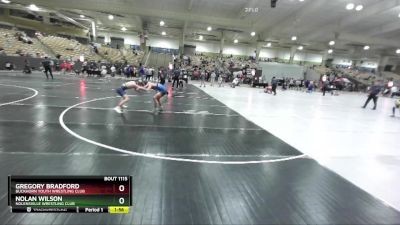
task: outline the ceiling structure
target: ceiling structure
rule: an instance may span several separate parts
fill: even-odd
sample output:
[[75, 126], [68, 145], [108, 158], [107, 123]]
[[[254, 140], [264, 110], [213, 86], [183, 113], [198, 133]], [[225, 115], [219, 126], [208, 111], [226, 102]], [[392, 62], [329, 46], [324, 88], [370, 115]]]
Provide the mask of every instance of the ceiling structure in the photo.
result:
[[[353, 57], [377, 58], [383, 55], [399, 57], [395, 50], [400, 48], [400, 0], [278, 0], [276, 8], [271, 8], [270, 0], [106, 0], [12, 0], [11, 4], [16, 3], [23, 5], [35, 4], [40, 8], [56, 11], [71, 18], [85, 26], [90, 27], [93, 20], [100, 30], [121, 31], [121, 27], [127, 27], [127, 33], [132, 33], [147, 31], [150, 36], [160, 36], [164, 30], [167, 37], [179, 39], [184, 32], [187, 40], [198, 40], [200, 34], [204, 37], [203, 41], [220, 41], [223, 35], [226, 43], [233, 43], [235, 38], [240, 43], [255, 46], [260, 42], [264, 46], [270, 41], [273, 48], [287, 48], [302, 45], [306, 51], [321, 52], [333, 49], [335, 54], [349, 55]], [[362, 4], [364, 8], [360, 11], [346, 9], [346, 5], [351, 2], [357, 5]], [[330, 40], [336, 41], [334, 46], [327, 45]], [[367, 52], [362, 49], [365, 45], [371, 46]], [[108, 15], [114, 15], [114, 20], [108, 20]], [[296, 42], [291, 40], [291, 36], [297, 36]], [[160, 20], [165, 22], [164, 27], [160, 26]], [[253, 31], [257, 34], [253, 37], [249, 34]], [[212, 26], [212, 31], [207, 31], [208, 26]], [[83, 20], [80, 15], [86, 15]]]

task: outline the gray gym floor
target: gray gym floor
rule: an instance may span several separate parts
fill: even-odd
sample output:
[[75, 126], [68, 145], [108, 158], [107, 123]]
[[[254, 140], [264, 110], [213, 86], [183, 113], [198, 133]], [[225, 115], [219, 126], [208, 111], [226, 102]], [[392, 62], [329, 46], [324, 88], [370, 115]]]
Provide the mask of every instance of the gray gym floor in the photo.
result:
[[[164, 112], [158, 115], [152, 113], [152, 97], [155, 92], [141, 93], [128, 91], [132, 96], [127, 112], [121, 115], [112, 111], [118, 100], [113, 90], [121, 85], [122, 81], [101, 79], [81, 79], [68, 76], [64, 77], [56, 76], [55, 80], [46, 80], [43, 75], [27, 75], [8, 73], [0, 76], [0, 224], [400, 224], [400, 213], [309, 158], [300, 152], [243, 117], [195, 87], [190, 85], [173, 93], [164, 99]], [[9, 174], [16, 175], [133, 175], [133, 205], [128, 215], [93, 214], [10, 214], [7, 204], [7, 178]]]

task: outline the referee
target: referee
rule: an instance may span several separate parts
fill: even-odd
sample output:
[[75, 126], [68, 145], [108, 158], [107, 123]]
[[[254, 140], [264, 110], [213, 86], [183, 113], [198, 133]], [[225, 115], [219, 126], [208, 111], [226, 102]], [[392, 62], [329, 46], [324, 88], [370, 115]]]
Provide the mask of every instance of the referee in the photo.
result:
[[371, 100], [373, 100], [374, 104], [373, 110], [376, 110], [377, 103], [378, 97], [379, 92], [380, 94], [381, 88], [381, 87], [377, 85], [375, 85], [375, 82], [373, 82], [371, 87], [370, 88], [368, 97], [363, 107], [361, 108], [366, 108], [366, 107]]

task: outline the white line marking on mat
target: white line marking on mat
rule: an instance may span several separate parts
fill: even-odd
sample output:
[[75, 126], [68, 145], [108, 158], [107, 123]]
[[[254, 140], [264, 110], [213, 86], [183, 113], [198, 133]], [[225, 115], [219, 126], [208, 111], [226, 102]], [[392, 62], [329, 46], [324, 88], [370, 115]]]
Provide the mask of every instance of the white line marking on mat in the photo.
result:
[[0, 106], [8, 105], [20, 102], [33, 98], [38, 95], [38, 91], [35, 89], [28, 87], [13, 85], [4, 84], [0, 84], [0, 85], [4, 86], [20, 88], [26, 89], [30, 90], [34, 92], [34, 94], [28, 97], [14, 101], [6, 103], [0, 103]]
[[[161, 112], [161, 114], [180, 114], [191, 115], [212, 116], [217, 116], [234, 117], [238, 117], [241, 115], [237, 114], [229, 114], [211, 113], [207, 111], [197, 111], [193, 110], [193, 111], [189, 110], [181, 112], [177, 111], [170, 111], [166, 110]], [[39, 108], [53, 107], [56, 108], [67, 108], [70, 106], [51, 105], [35, 104], [31, 104], [18, 103], [13, 105], [24, 106], [33, 106]], [[95, 107], [75, 107], [75, 109], [81, 109], [98, 110], [109, 111], [113, 111], [113, 108]], [[137, 110], [131, 109], [133, 110], [124, 110], [127, 112], [144, 112], [153, 114], [153, 110], [139, 109], [135, 109]], [[79, 98], [81, 97], [77, 97], [75, 98]]]
[[[163, 153], [150, 153], [158, 156], [175, 157], [198, 157], [221, 158], [283, 158], [292, 157], [295, 155], [272, 155], [268, 154], [262, 155], [221, 155], [203, 154], [199, 154], [177, 153], [173, 153], [169, 154]], [[96, 153], [88, 152], [90, 153], [80, 152], [67, 153], [61, 152], [10, 152], [0, 151], [0, 154], [7, 155], [33, 155], [56, 156], [109, 156], [128, 157], [126, 156], [132, 157], [136, 157], [135, 155], [129, 154]]]
[[[243, 131], [264, 131], [263, 129], [259, 128], [244, 128], [240, 127], [234, 128], [209, 127], [199, 127], [177, 126], [167, 126], [157, 125], [135, 124], [122, 124], [100, 123], [90, 123], [72, 122], [68, 122], [68, 124], [72, 125], [76, 125], [97, 126], [106, 126], [117, 127], [121, 126], [128, 127], [135, 127], [156, 128], [162, 128], [183, 129], [195, 129], [200, 130], [198, 129], [213, 130], [229, 130], [236, 131], [234, 130]], [[0, 123], [8, 122], [19, 123], [40, 123], [40, 121], [15, 120], [0, 120]], [[54, 124], [57, 122], [43, 122], [41, 123], [48, 124]]]
[[265, 160], [241, 161], [225, 161], [203, 160], [198, 160], [192, 159], [171, 157], [165, 156], [160, 156], [155, 154], [147, 153], [141, 153], [127, 150], [115, 147], [94, 141], [78, 134], [71, 130], [64, 122], [64, 117], [67, 112], [72, 109], [81, 105], [92, 102], [114, 98], [116, 97], [107, 97], [103, 98], [99, 98], [79, 103], [76, 104], [69, 107], [62, 112], [59, 117], [59, 122], [63, 129], [70, 134], [75, 137], [85, 142], [101, 147], [117, 152], [138, 156], [141, 156], [149, 158], [168, 160], [175, 161], [185, 162], [200, 163], [215, 164], [232, 165], [255, 164], [268, 163], [288, 161], [296, 159], [303, 158], [307, 155], [303, 154], [284, 158]]

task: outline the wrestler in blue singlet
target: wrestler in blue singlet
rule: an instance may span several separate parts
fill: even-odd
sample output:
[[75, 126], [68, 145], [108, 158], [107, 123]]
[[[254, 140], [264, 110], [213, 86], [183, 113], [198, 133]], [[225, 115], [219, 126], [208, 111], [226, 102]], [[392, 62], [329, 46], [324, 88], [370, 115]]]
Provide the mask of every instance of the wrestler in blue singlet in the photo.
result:
[[167, 88], [165, 84], [157, 83], [157, 85], [154, 89], [158, 91], [164, 96], [166, 94], [168, 94]]
[[126, 95], [126, 90], [128, 89], [125, 84], [124, 82], [120, 88], [116, 89], [116, 93], [122, 97]]

